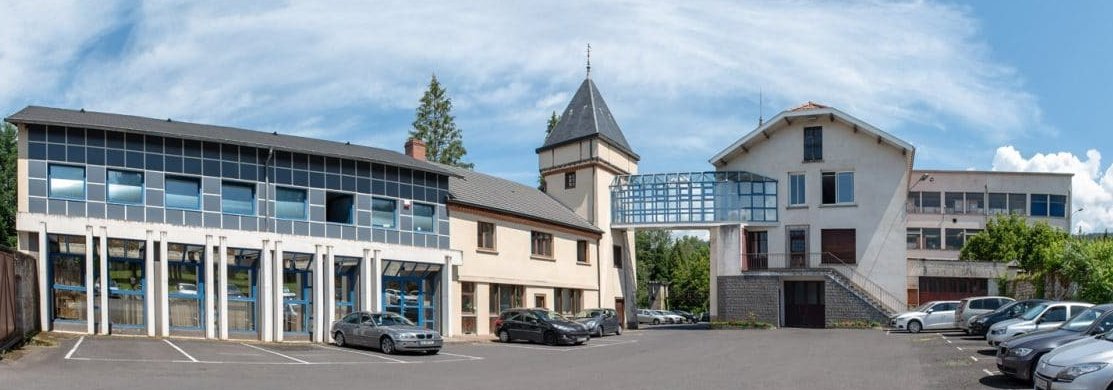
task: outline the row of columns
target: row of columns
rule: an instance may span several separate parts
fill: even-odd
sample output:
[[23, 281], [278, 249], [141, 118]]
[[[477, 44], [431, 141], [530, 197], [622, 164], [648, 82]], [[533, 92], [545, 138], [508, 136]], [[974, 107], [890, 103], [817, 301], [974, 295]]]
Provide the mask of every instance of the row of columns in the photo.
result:
[[[145, 331], [148, 336], [170, 336], [168, 233], [148, 230], [145, 235], [144, 281], [143, 286]], [[256, 329], [262, 341], [283, 341], [285, 337], [283, 300], [283, 242], [279, 240], [262, 240], [259, 264], [259, 290], [256, 296]], [[203, 260], [204, 290], [204, 314], [201, 325], [206, 339], [229, 339], [228, 315], [216, 315], [228, 312], [228, 238], [205, 235]], [[95, 234], [97, 227], [87, 226], [85, 230], [85, 250], [86, 334], [109, 334], [109, 301], [108, 232], [106, 227], [99, 227], [99, 235]], [[336, 253], [332, 245], [315, 245], [312, 298], [313, 305], [312, 342], [324, 342], [332, 340], [327, 334], [335, 316], [335, 265]], [[379, 250], [364, 248], [359, 266], [358, 310], [374, 311], [382, 307], [382, 261]], [[50, 311], [50, 296], [53, 280], [48, 280], [49, 246], [47, 225], [44, 221], [38, 228], [38, 269], [40, 305], [40, 324], [43, 330], [51, 329], [54, 315]], [[451, 265], [447, 260], [442, 268], [440, 314], [445, 334], [450, 332]], [[99, 270], [95, 270], [93, 258], [100, 256]], [[101, 282], [96, 286], [94, 271], [99, 271]], [[215, 286], [217, 270], [224, 270]], [[154, 248], [159, 241], [157, 262]], [[157, 281], [152, 282], [158, 264]]]

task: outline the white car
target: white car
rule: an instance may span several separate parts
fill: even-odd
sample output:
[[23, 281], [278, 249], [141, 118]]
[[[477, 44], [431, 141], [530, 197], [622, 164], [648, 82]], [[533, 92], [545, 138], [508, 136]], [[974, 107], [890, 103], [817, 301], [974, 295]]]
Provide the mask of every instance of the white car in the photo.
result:
[[1076, 302], [1044, 302], [1034, 306], [1019, 317], [997, 323], [989, 328], [986, 338], [989, 345], [996, 346], [1010, 338], [1035, 331], [1055, 328], [1073, 316], [1094, 305], [1088, 303]]
[[643, 309], [637, 309], [637, 318], [639, 323], [647, 323], [651, 324], [656, 325], [669, 322], [667, 318], [658, 314], [651, 310]]
[[198, 295], [198, 290], [196, 284], [190, 283], [177, 283], [177, 293], [187, 295]]
[[653, 310], [655, 313], [664, 317], [667, 319], [668, 323], [675, 324], [683, 323], [687, 320], [683, 317], [670, 312], [662, 310]]
[[1042, 357], [1037, 364], [1033, 380], [1035, 389], [1106, 389], [1113, 384], [1113, 348], [1109, 348], [1113, 342], [1113, 331], [1094, 337], [1088, 337], [1066, 344], [1054, 349]]
[[924, 304], [911, 311], [897, 314], [890, 318], [890, 327], [902, 330], [906, 330], [912, 333], [918, 333], [923, 330], [928, 330], [949, 329], [954, 328], [954, 313], [960, 301], [933, 301]]

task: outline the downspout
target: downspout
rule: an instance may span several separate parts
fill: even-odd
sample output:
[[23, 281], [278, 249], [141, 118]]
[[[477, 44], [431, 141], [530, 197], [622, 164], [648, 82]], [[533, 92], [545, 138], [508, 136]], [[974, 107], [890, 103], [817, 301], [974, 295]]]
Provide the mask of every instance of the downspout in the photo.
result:
[[272, 233], [276, 231], [275, 221], [272, 216], [272, 210], [270, 206], [271, 192], [271, 188], [270, 181], [272, 173], [271, 172], [270, 166], [273, 156], [273, 148], [268, 148], [268, 155], [264, 163], [265, 180], [264, 203], [264, 218], [267, 231]]

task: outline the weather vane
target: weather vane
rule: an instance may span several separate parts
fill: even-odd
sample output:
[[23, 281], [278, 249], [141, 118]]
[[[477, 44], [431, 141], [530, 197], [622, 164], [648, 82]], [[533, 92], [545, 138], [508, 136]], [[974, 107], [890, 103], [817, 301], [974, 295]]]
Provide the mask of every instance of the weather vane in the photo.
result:
[[590, 43], [588, 43], [586, 52], [587, 56], [586, 66], [587, 74], [587, 78], [590, 78], [590, 74], [591, 66], [590, 60], [591, 48]]

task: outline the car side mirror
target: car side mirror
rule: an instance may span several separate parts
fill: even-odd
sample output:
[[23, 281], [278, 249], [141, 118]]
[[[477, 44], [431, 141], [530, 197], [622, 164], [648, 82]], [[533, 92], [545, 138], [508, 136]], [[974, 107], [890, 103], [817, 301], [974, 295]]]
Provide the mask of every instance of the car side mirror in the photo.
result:
[[1036, 319], [1035, 324], [1040, 324], [1044, 322], [1044, 318], [1043, 317], [1039, 317], [1041, 318]]
[[930, 314], [934, 312], [934, 309], [929, 309], [925, 312], [928, 314]]

